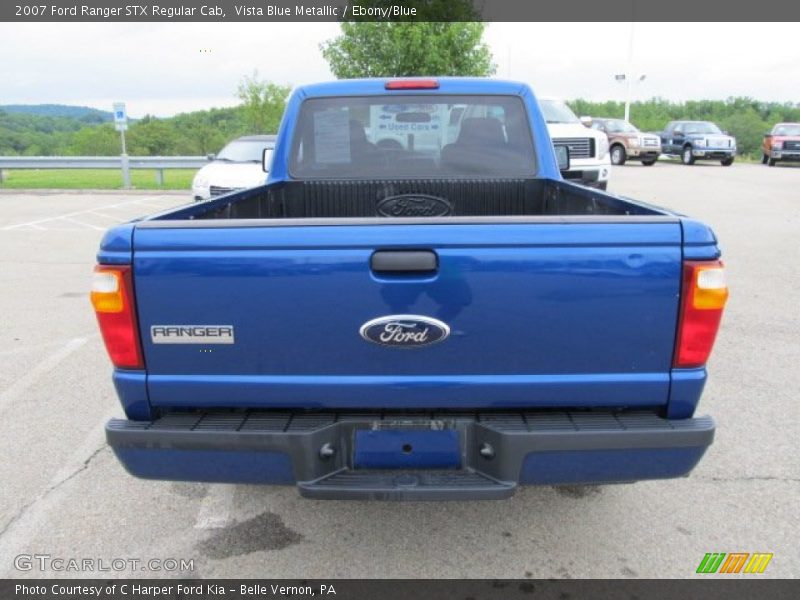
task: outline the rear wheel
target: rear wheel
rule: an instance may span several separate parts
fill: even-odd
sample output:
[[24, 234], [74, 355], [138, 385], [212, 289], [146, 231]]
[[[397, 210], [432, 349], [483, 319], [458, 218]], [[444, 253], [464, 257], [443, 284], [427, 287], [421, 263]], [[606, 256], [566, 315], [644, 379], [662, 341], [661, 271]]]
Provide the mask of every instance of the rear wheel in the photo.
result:
[[732, 157], [730, 158], [724, 159], [720, 161], [722, 166], [730, 166], [733, 164], [734, 160], [734, 158]]
[[775, 166], [778, 161], [776, 159], [768, 158], [768, 163], [767, 161], [768, 166], [773, 167]]
[[688, 145], [683, 148], [681, 158], [684, 165], [693, 165], [695, 161], [694, 155], [693, 155], [691, 146]]
[[652, 166], [656, 163], [657, 159], [652, 159], [650, 160], [643, 160], [642, 163], [645, 166]]
[[625, 150], [623, 146], [619, 144], [615, 144], [611, 149], [611, 161], [613, 165], [624, 165], [627, 159]]

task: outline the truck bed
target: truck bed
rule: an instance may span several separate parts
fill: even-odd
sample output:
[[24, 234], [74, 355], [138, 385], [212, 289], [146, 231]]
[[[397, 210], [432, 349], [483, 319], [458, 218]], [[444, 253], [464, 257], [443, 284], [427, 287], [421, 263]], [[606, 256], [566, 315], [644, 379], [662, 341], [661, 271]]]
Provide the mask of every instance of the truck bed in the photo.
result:
[[621, 216], [666, 214], [646, 205], [571, 183], [544, 179], [444, 180], [421, 179], [417, 180], [339, 180], [282, 182], [226, 195], [211, 201], [159, 215], [157, 219], [300, 219], [323, 218], [493, 216], [567, 216], [586, 215]]

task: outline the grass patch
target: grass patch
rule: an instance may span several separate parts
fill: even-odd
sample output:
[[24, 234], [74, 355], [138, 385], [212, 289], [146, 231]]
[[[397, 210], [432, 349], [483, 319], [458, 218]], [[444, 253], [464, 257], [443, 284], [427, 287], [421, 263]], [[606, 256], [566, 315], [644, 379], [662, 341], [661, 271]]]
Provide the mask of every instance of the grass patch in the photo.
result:
[[[119, 169], [47, 169], [45, 170], [4, 170], [0, 188], [11, 189], [122, 189], [122, 176]], [[156, 170], [137, 170], [131, 170], [131, 182], [134, 189], [190, 190], [195, 169], [164, 169], [164, 185], [158, 185], [156, 179]]]

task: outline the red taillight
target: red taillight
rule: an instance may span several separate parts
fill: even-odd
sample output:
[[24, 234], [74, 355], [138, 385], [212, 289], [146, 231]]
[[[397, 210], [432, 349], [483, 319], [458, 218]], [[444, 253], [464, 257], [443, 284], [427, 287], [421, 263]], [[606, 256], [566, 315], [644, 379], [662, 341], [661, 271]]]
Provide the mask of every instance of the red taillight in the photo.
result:
[[144, 365], [139, 340], [135, 309], [133, 300], [131, 270], [130, 266], [106, 266], [100, 265], [95, 267], [91, 295], [91, 299], [106, 347], [112, 362], [116, 367], [128, 369], [143, 369]]
[[685, 261], [683, 265], [683, 276], [678, 334], [673, 366], [685, 368], [702, 366], [706, 363], [712, 349], [719, 326], [724, 306], [728, 296], [724, 267], [721, 261]]
[[401, 79], [386, 82], [385, 87], [386, 90], [406, 90], [429, 89], [439, 89], [439, 82], [434, 79]]

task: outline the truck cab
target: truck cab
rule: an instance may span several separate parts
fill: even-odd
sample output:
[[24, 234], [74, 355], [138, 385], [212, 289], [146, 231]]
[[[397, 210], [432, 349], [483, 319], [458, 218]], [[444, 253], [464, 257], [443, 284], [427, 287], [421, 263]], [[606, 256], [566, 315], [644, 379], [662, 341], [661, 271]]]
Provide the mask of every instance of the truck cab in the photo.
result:
[[[599, 484], [686, 476], [714, 439], [715, 423], [709, 415], [695, 415], [727, 293], [717, 240], [709, 228], [696, 220], [564, 180], [560, 172], [569, 170], [569, 148], [554, 149], [539, 103], [527, 84], [468, 78], [343, 80], [299, 87], [291, 95], [277, 137], [267, 184], [181, 207], [110, 229], [99, 249], [91, 296], [126, 417], [108, 422], [107, 443], [130, 474], [149, 479], [294, 485], [304, 497], [323, 499], [489, 500], [508, 497], [521, 485]], [[399, 107], [393, 122], [432, 126], [404, 132], [406, 142], [388, 149], [378, 143], [386, 106]], [[461, 113], [448, 128], [431, 127], [457, 108]]]
[[736, 139], [724, 132], [714, 123], [707, 121], [671, 121], [660, 134], [662, 149], [664, 154], [680, 157], [683, 165], [692, 165], [698, 160], [711, 160], [718, 161], [724, 166], [729, 166], [733, 164], [736, 153]]

